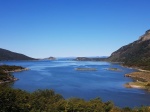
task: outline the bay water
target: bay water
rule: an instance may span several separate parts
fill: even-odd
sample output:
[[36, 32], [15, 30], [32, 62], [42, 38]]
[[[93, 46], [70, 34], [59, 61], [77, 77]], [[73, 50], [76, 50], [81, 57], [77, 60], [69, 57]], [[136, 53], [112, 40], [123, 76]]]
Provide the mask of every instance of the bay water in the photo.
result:
[[[123, 107], [135, 107], [143, 105], [150, 105], [150, 93], [144, 90], [138, 89], [128, 88], [124, 87], [124, 84], [132, 81], [132, 79], [127, 77], [124, 77], [125, 74], [130, 73], [136, 71], [136, 70], [123, 67], [121, 65], [113, 63], [106, 62], [102, 62], [80, 61], [75, 61], [64, 59], [60, 59], [52, 61], [48, 60], [28, 61], [5, 61], [1, 62], [1, 63], [9, 65], [16, 65], [25, 67], [29, 68], [29, 70], [20, 72], [13, 73], [14, 77], [18, 78], [19, 80], [14, 82], [11, 86], [14, 88], [25, 90], [29, 92], [32, 92], [39, 89], [51, 89], [55, 91], [56, 93], [60, 94], [65, 98], [72, 98], [76, 97], [81, 98], [87, 100], [93, 99], [98, 97], [102, 99], [102, 101], [106, 102], [107, 101], [113, 101], [116, 106]], [[98, 69], [95, 71], [77, 71], [76, 68], [93, 68]], [[120, 70], [118, 71], [113, 71], [108, 69], [110, 68], [117, 68]]]

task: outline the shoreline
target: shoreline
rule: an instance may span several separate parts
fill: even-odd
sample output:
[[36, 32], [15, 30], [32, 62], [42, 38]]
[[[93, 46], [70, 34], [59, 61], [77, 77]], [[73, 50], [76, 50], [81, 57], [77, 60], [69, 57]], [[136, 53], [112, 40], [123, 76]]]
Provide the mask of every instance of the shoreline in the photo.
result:
[[1, 79], [0, 82], [0, 84], [8, 83], [13, 82], [18, 80], [20, 79], [16, 78], [12, 75], [10, 74], [12, 73], [26, 71], [30, 69], [28, 68], [23, 68], [19, 69], [16, 69], [11, 71], [7, 70], [3, 70], [0, 72], [4, 75], [2, 76], [5, 76], [5, 79]]
[[9, 73], [20, 72], [29, 70], [29, 68], [25, 68], [23, 69], [18, 69], [11, 71], [6, 71], [4, 72]]
[[126, 77], [129, 77], [133, 79], [133, 82], [131, 82], [124, 84], [125, 87], [130, 88], [144, 89], [148, 91], [149, 93], [150, 91], [150, 71], [147, 70], [137, 69], [139, 71], [135, 72], [134, 72], [127, 74], [123, 75]]
[[131, 82], [126, 83], [125, 82], [124, 87], [128, 88], [143, 89], [149, 92], [150, 92], [150, 70], [146, 70], [142, 69], [139, 67], [133, 66], [121, 65], [121, 66], [131, 69], [135, 69], [136, 71], [129, 73], [124, 75], [124, 77], [128, 77], [134, 80]]
[[0, 81], [0, 84], [8, 83], [13, 82], [19, 80], [18, 78], [13, 78], [12, 80], [4, 81]]
[[128, 83], [124, 85], [126, 88], [132, 88], [141, 89], [145, 89], [143, 87], [135, 85], [130, 85], [132, 84]]
[[150, 74], [150, 70], [145, 70], [138, 67], [133, 67], [123, 66], [131, 69], [139, 70], [137, 71], [144, 72], [149, 72]]

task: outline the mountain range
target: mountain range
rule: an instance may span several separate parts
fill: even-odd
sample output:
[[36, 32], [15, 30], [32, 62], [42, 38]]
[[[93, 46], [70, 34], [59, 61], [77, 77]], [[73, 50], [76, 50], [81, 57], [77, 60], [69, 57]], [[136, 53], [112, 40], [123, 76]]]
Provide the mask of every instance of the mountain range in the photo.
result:
[[124, 65], [131, 67], [138, 67], [144, 69], [150, 70], [150, 30], [147, 30], [144, 35], [140, 36], [141, 37], [137, 40], [133, 42], [118, 49], [117, 51], [113, 52], [109, 58], [107, 58], [108, 61], [117, 62], [123, 62]]
[[23, 54], [16, 53], [11, 51], [0, 48], [0, 60], [35, 60], [35, 59], [27, 56]]

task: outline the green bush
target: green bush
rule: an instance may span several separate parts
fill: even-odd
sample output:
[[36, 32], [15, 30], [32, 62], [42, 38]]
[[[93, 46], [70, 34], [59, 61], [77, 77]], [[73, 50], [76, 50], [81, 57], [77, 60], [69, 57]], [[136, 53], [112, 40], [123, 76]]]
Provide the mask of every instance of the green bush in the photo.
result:
[[102, 102], [100, 98], [93, 99], [89, 101], [86, 101], [82, 99], [77, 98], [73, 98], [65, 100], [61, 95], [57, 94], [52, 90], [38, 90], [32, 93], [28, 93], [28, 92], [16, 89], [14, 89], [4, 86], [0, 86], [0, 112], [149, 112], [150, 110], [150, 108], [148, 107], [143, 107], [132, 109], [127, 107], [122, 109], [115, 107], [113, 103], [109, 101], [104, 103], [105, 102]]

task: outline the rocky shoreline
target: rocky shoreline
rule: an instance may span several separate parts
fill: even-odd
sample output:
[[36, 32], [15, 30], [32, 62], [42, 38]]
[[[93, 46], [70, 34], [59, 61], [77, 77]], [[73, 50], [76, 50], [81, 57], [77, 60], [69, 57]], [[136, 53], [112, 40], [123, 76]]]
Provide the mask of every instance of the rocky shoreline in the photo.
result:
[[140, 81], [146, 82], [150, 82], [150, 72], [148, 72], [142, 71], [144, 72], [140, 71], [138, 72], [134, 72], [129, 74], [125, 74], [125, 77], [131, 77]]
[[8, 83], [13, 82], [19, 80], [18, 78], [13, 78], [12, 80], [2, 81], [0, 81], [0, 84]]
[[19, 80], [19, 79], [14, 77], [11, 73], [24, 71], [29, 70], [28, 68], [24, 68], [20, 66], [13, 66], [4, 65], [0, 66], [0, 84], [12, 82]]

